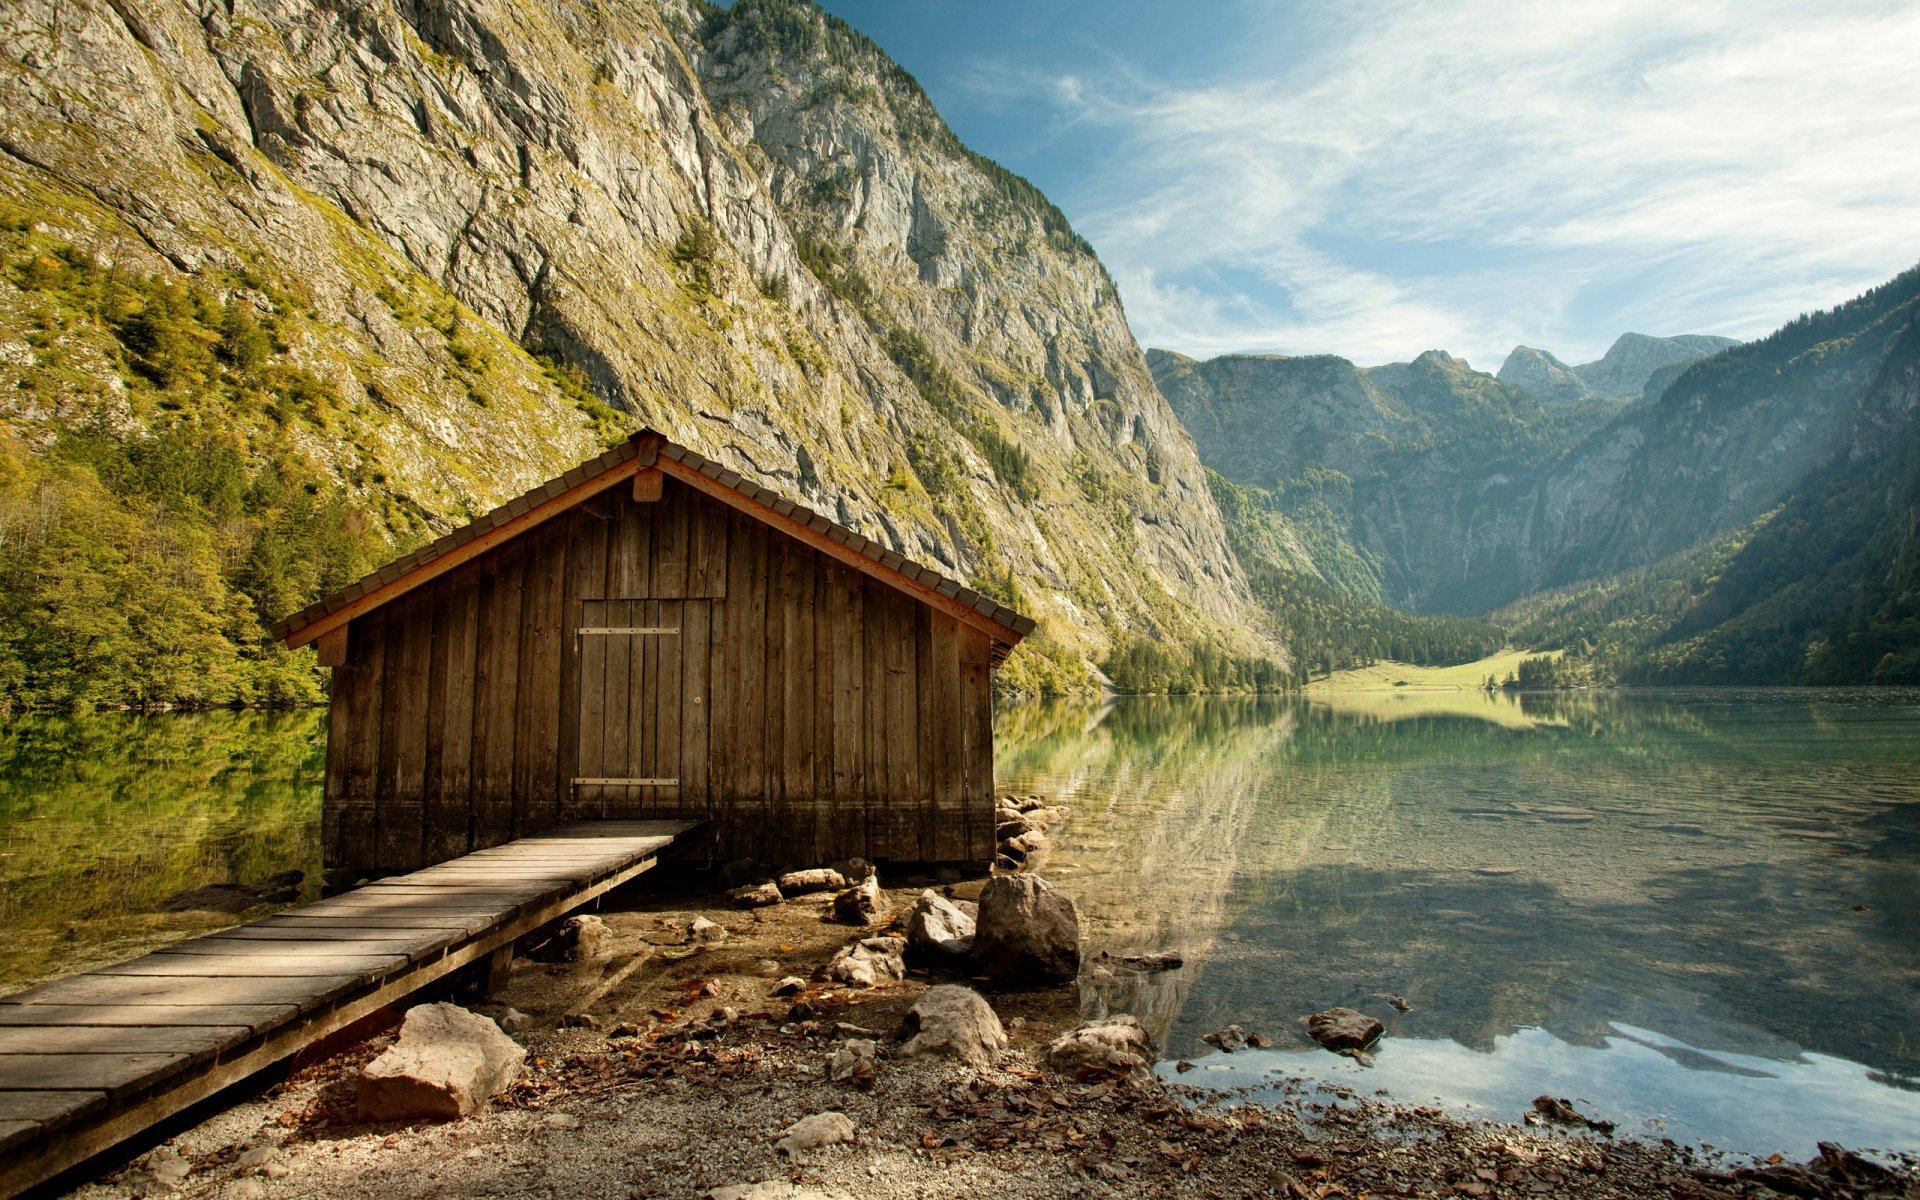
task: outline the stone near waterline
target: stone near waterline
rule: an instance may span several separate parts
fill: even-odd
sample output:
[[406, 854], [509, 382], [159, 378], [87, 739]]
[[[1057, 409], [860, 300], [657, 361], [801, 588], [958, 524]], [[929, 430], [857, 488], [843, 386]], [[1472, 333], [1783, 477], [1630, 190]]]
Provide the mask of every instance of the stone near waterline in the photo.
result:
[[833, 906], [834, 920], [843, 924], [864, 926], [876, 923], [890, 914], [891, 908], [880, 888], [877, 874], [869, 874], [864, 880], [836, 895]]
[[1184, 966], [1184, 957], [1176, 952], [1162, 951], [1142, 954], [1110, 955], [1104, 952], [1095, 956], [1094, 962], [1111, 963], [1139, 972], [1158, 972], [1179, 969]]
[[977, 1069], [990, 1065], [995, 1054], [1006, 1047], [1009, 1041], [1000, 1020], [988, 1002], [972, 989], [956, 985], [940, 985], [927, 990], [903, 1018], [900, 1034], [906, 1040], [900, 1051], [910, 1057], [925, 1054], [939, 1054], [957, 1058]]
[[838, 891], [849, 886], [850, 881], [838, 871], [829, 867], [788, 872], [779, 876], [776, 882], [783, 894], [789, 897], [829, 890]]
[[1034, 874], [999, 875], [989, 880], [981, 894], [972, 959], [978, 971], [1001, 982], [1062, 983], [1072, 981], [1078, 973], [1081, 955], [1078, 916], [1073, 902]]
[[792, 1125], [775, 1144], [778, 1151], [789, 1154], [797, 1154], [827, 1146], [854, 1141], [856, 1128], [850, 1118], [838, 1111], [829, 1111], [806, 1117]]
[[917, 958], [964, 959], [971, 953], [975, 931], [975, 919], [951, 901], [930, 890], [921, 893], [910, 910], [907, 923], [908, 952]]
[[1374, 993], [1376, 998], [1384, 1000], [1398, 1012], [1405, 1013], [1412, 1011], [1413, 1006], [1406, 998], [1396, 993], [1388, 992]]
[[1136, 1018], [1127, 1014], [1119, 1014], [1100, 1021], [1088, 1022], [1050, 1042], [1046, 1051], [1048, 1065], [1057, 1071], [1073, 1072], [1085, 1067], [1100, 1068], [1126, 1074], [1151, 1067], [1156, 1055], [1150, 1035]]
[[781, 903], [785, 899], [777, 885], [771, 879], [737, 888], [727, 892], [728, 897], [738, 908], [752, 908], [765, 907]]
[[906, 976], [903, 956], [907, 941], [897, 937], [874, 937], [861, 939], [841, 949], [829, 963], [825, 973], [829, 980], [869, 987], [875, 987], [882, 983], [902, 980]]
[[1042, 831], [1034, 829], [1002, 842], [1000, 847], [1003, 852], [1018, 850], [1023, 856], [1030, 858], [1046, 849], [1049, 844], [1048, 836]]
[[1236, 1024], [1231, 1024], [1223, 1029], [1203, 1035], [1202, 1040], [1226, 1053], [1235, 1053], [1247, 1047], [1249, 1043], [1248, 1035]]
[[1384, 1031], [1384, 1025], [1377, 1019], [1349, 1008], [1337, 1007], [1301, 1018], [1310, 1036], [1325, 1048], [1332, 1050], [1363, 1050], [1379, 1038]]
[[1037, 825], [1028, 821], [1024, 816], [1015, 816], [1008, 819], [1000, 820], [995, 827], [995, 836], [998, 841], [1005, 841], [1038, 829]]
[[451, 1004], [439, 1003], [416, 1006], [408, 1012], [395, 1044], [365, 1067], [356, 1080], [356, 1100], [359, 1119], [370, 1121], [404, 1121], [426, 1119], [453, 1119], [470, 1115], [513, 1083], [525, 1062], [526, 1051], [506, 1036], [492, 1020]]

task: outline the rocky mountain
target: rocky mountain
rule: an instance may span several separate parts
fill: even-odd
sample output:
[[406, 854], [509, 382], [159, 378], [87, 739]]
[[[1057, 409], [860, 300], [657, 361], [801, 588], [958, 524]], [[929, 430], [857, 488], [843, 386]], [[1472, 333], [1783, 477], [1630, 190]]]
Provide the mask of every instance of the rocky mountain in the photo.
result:
[[1545, 403], [1571, 403], [1590, 398], [1654, 398], [1689, 363], [1739, 344], [1736, 339], [1710, 335], [1680, 335], [1662, 338], [1628, 332], [1617, 339], [1601, 360], [1570, 367], [1547, 351], [1517, 345], [1502, 365], [1497, 376], [1501, 381], [1523, 388]]
[[[1692, 362], [1655, 367], [1636, 403], [1587, 399], [1556, 406], [1435, 351], [1409, 363], [1361, 371], [1322, 359], [1219, 359], [1203, 364], [1155, 352], [1156, 373], [1176, 411], [1191, 422], [1204, 459], [1230, 483], [1265, 498], [1233, 497], [1232, 511], [1283, 523], [1326, 583], [1421, 612], [1479, 613], [1536, 595], [1499, 616], [1530, 644], [1550, 646], [1612, 638], [1615, 677], [1773, 682], [1895, 679], [1920, 638], [1912, 626], [1913, 496], [1920, 496], [1905, 450], [1919, 438], [1912, 381], [1920, 368], [1920, 268], [1841, 306], [1798, 318], [1772, 335]], [[1666, 352], [1651, 339], [1622, 339], [1606, 379], [1629, 380]], [[1571, 372], [1542, 354], [1507, 363], [1548, 383]]]
[[[0, 289], [0, 393], [6, 526], [40, 493], [61, 497], [33, 539], [9, 538], [0, 581], [33, 646], [0, 651], [0, 687], [70, 699], [236, 699], [297, 692], [299, 671], [259, 644], [258, 624], [400, 546], [427, 539], [567, 467], [644, 422], [1032, 613], [1043, 627], [1009, 671], [1025, 687], [1076, 687], [1115, 648], [1152, 635], [1246, 661], [1270, 658], [1191, 442], [1156, 390], [1103, 267], [1044, 196], [955, 140], [915, 82], [861, 36], [801, 0], [742, 0], [727, 11], [679, 0], [608, 7], [581, 0], [214, 1], [21, 0], [0, 12], [0, 214], [7, 268]], [[83, 542], [79, 567], [112, 604], [132, 605], [133, 559], [159, 533], [195, 546], [179, 588], [203, 658], [231, 651], [257, 666], [195, 693], [193, 677], [89, 691], [87, 667], [49, 690], [47, 671], [87, 635], [60, 625], [50, 572], [68, 534]], [[224, 470], [162, 470], [169, 449]]]
[[1150, 354], [1161, 389], [1193, 433], [1204, 462], [1234, 484], [1263, 489], [1308, 550], [1320, 577], [1353, 595], [1423, 612], [1482, 612], [1520, 594], [1522, 564], [1513, 549], [1529, 519], [1524, 490], [1586, 433], [1600, 426], [1617, 407], [1595, 402], [1549, 408], [1532, 395], [1441, 351], [1429, 351], [1412, 361], [1361, 370], [1344, 359], [1228, 356], [1201, 363], [1155, 350]]

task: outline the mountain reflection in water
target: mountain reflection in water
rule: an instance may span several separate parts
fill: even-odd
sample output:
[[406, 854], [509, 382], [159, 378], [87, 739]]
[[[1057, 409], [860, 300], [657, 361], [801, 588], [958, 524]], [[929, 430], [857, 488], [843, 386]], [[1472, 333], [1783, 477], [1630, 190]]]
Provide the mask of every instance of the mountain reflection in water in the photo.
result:
[[[1583, 1097], [1625, 1132], [1658, 1133], [1739, 1150], [1807, 1157], [1817, 1140], [1920, 1151], [1920, 696], [1907, 692], [1716, 692], [1540, 697], [1467, 693], [1287, 699], [1124, 699], [1107, 705], [1041, 704], [1009, 707], [999, 722], [1002, 790], [1043, 792], [1075, 810], [1044, 870], [1080, 901], [1091, 951], [1180, 950], [1188, 964], [1176, 972], [1082, 977], [1085, 1011], [1138, 1014], [1171, 1058], [1201, 1063], [1187, 1082], [1246, 1084], [1281, 1071], [1516, 1118], [1540, 1092]], [[1297, 1018], [1338, 1004], [1378, 1015], [1388, 1026], [1371, 1070], [1313, 1047]], [[1218, 1055], [1199, 1037], [1232, 1022], [1275, 1038], [1274, 1051]], [[1402, 1015], [1376, 995], [1388, 991], [1413, 1003]]]

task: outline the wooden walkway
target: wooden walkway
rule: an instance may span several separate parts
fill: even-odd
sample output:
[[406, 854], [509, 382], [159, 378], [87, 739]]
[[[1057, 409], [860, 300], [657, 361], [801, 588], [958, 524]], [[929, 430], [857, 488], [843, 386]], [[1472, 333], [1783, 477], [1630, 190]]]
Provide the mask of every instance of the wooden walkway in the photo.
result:
[[654, 866], [660, 854], [697, 824], [683, 821], [591, 821], [482, 851], [108, 967], [0, 998], [0, 1196], [13, 1196], [450, 973], [502, 951], [509, 953], [515, 940]]

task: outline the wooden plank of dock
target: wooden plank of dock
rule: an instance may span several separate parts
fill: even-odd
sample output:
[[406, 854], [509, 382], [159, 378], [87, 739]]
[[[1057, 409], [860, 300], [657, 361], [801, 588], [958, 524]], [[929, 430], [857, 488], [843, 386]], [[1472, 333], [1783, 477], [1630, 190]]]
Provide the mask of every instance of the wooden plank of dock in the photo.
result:
[[648, 869], [697, 823], [680, 821], [588, 821], [474, 853], [241, 926], [180, 943], [139, 959], [55, 981], [0, 1000], [0, 1196], [11, 1197], [388, 1005], [496, 951]]

